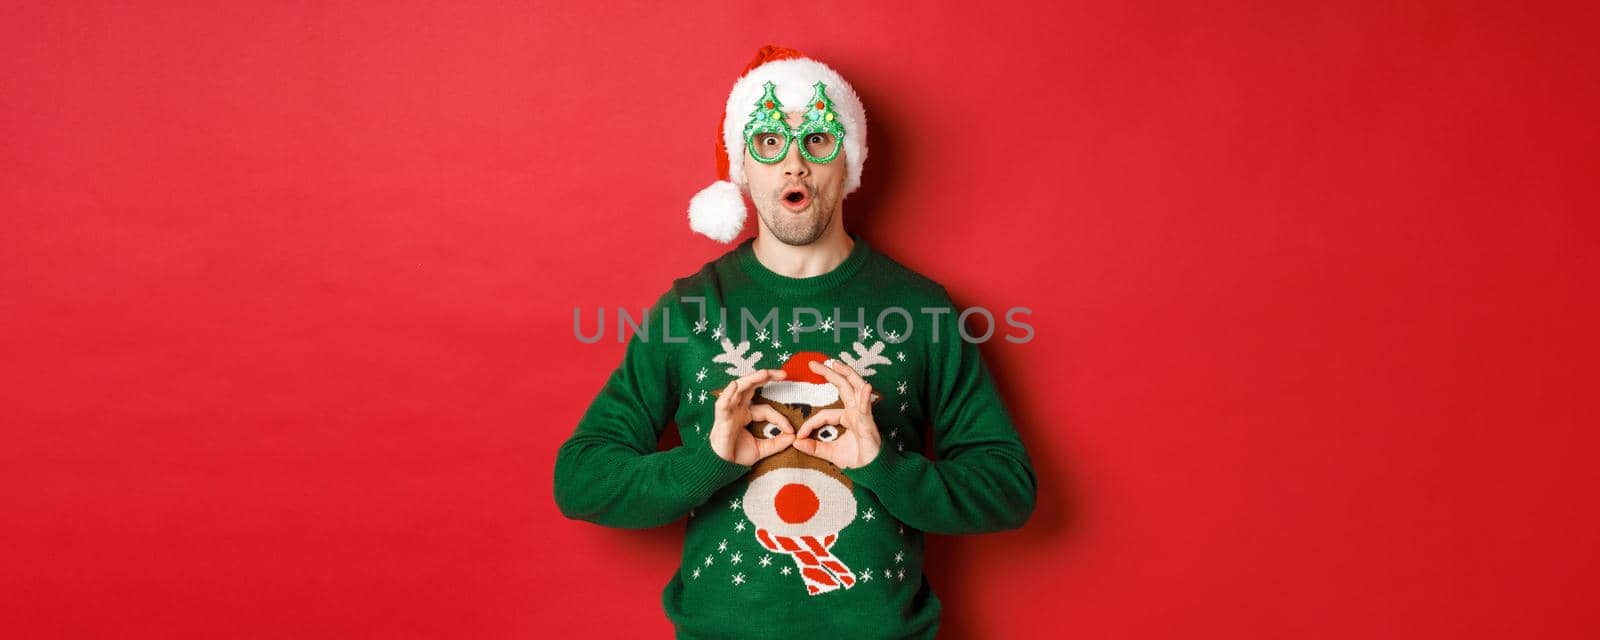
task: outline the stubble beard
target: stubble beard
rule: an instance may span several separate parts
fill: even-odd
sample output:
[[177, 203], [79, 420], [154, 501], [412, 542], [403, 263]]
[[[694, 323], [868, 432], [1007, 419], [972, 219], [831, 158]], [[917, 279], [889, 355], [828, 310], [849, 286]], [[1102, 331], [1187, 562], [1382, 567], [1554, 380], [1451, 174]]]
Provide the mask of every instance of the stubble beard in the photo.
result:
[[813, 199], [807, 208], [800, 212], [791, 212], [775, 197], [764, 198], [756, 201], [757, 211], [767, 227], [775, 238], [786, 245], [795, 246], [805, 246], [817, 241], [824, 235], [831, 225], [836, 207], [836, 202], [831, 200], [826, 201], [813, 191]]

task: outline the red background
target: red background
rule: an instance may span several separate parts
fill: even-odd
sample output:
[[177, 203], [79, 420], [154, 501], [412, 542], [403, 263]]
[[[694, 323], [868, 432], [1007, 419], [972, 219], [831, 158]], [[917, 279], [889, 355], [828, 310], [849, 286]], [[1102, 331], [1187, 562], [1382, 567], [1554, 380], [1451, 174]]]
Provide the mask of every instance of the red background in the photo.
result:
[[658, 593], [676, 565], [681, 528], [619, 532], [559, 517], [550, 488], [554, 454], [622, 353], [614, 340], [585, 346], [572, 337], [572, 308], [639, 308], [723, 249], [686, 229], [686, 200], [712, 179], [711, 132], [734, 74], [761, 43], [791, 45], [834, 65], [862, 92], [873, 126], [864, 188], [845, 203], [849, 224], [886, 252], [947, 285], [961, 305], [1032, 307], [1035, 341], [984, 346], [1042, 476], [1037, 514], [1020, 532], [934, 540], [929, 573], [946, 604], [945, 637], [1224, 638], [1595, 637], [1597, 586], [1597, 253], [1595, 9], [1514, 3], [1348, 3], [1294, 8], [1275, 2], [1032, 7], [738, 3], [692, 8], [610, 3], [554, 10], [479, 4], [368, 2], [345, 7], [246, 8], [8, 7], [0, 19], [0, 388], [5, 396], [0, 469], [0, 627], [9, 637], [631, 637], [667, 635]]

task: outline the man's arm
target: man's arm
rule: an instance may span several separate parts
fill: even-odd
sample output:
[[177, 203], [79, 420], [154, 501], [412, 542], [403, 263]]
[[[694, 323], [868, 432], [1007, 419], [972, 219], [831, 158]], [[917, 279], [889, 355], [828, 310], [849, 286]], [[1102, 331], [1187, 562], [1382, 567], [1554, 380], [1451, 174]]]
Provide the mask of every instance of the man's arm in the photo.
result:
[[[680, 390], [660, 329], [661, 311], [671, 304], [670, 291], [650, 311], [650, 327], [657, 327], [645, 339], [636, 334], [629, 341], [623, 359], [580, 420], [574, 433], [559, 449], [554, 472], [554, 496], [564, 516], [620, 528], [648, 528], [670, 523], [709, 498], [712, 493], [746, 473], [750, 467], [722, 459], [708, 447], [680, 446], [667, 451], [656, 451], [660, 435], [676, 409]], [[674, 335], [683, 335], [680, 327], [674, 327]]]
[[1016, 429], [975, 344], [961, 338], [955, 313], [942, 315], [937, 344], [931, 343], [926, 393], [939, 461], [884, 445], [874, 459], [862, 467], [844, 470], [845, 474], [874, 493], [895, 518], [917, 529], [938, 534], [976, 534], [1019, 528], [1027, 521], [1035, 506], [1037, 478]]

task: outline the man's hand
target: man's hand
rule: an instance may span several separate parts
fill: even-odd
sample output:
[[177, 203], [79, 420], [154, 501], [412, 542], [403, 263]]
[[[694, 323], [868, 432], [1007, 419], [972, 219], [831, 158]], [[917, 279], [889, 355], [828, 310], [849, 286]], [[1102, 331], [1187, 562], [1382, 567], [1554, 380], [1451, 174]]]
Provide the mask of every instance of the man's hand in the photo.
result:
[[[808, 363], [811, 370], [821, 375], [838, 388], [844, 408], [819, 411], [806, 420], [795, 435], [794, 447], [803, 452], [828, 461], [843, 469], [862, 467], [874, 460], [883, 445], [871, 411], [873, 400], [872, 387], [853, 369], [838, 360], [829, 360], [827, 366], [817, 362]], [[839, 432], [831, 441], [807, 438], [812, 433], [830, 427]]]
[[[760, 460], [788, 448], [795, 440], [793, 427], [783, 415], [766, 404], [750, 404], [755, 389], [769, 381], [782, 379], [787, 375], [780, 368], [757, 371], [733, 381], [718, 393], [714, 411], [714, 422], [709, 435], [711, 447], [714, 453], [725, 460], [747, 466], [753, 465]], [[778, 426], [784, 432], [776, 437], [767, 439], [757, 438], [745, 427], [758, 419]]]

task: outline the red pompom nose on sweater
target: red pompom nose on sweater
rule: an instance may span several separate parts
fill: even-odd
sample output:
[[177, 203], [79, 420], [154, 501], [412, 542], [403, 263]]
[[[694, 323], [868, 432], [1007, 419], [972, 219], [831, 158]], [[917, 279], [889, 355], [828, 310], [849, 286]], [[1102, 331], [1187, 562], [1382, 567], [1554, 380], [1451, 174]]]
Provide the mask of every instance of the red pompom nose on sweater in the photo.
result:
[[799, 524], [807, 521], [818, 511], [820, 504], [815, 492], [805, 485], [796, 483], [789, 483], [780, 488], [774, 498], [774, 507], [779, 517], [787, 523], [792, 524]]

